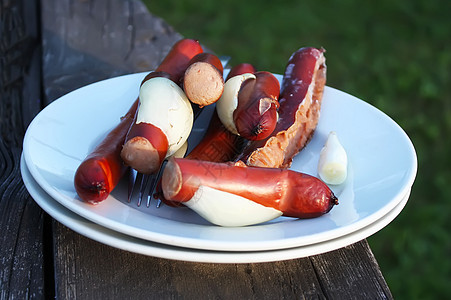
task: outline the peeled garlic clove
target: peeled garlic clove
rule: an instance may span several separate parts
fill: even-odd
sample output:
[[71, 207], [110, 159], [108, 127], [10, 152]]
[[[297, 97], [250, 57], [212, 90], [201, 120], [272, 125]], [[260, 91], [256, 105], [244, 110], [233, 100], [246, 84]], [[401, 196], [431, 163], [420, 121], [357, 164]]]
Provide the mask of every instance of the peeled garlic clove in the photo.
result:
[[325, 183], [333, 185], [337, 185], [341, 184], [346, 180], [347, 176], [347, 165], [348, 163], [346, 151], [340, 143], [337, 136], [336, 132], [332, 131], [329, 134], [325, 144], [321, 151], [318, 166], [318, 173], [320, 177]]

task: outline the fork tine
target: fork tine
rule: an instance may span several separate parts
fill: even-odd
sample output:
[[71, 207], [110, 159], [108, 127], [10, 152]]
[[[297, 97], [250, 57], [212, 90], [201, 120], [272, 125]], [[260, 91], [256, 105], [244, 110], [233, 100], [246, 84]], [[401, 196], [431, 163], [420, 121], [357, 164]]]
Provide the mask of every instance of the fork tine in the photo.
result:
[[150, 205], [151, 200], [158, 181], [157, 180], [157, 174], [152, 174], [150, 180], [150, 186], [147, 195], [147, 207], [151, 206]]
[[[150, 185], [148, 196], [148, 207], [150, 204], [150, 200], [152, 197], [152, 195], [154, 192], [160, 179], [165, 166], [167, 162], [166, 158], [162, 163], [157, 173], [152, 176], [151, 187]], [[161, 206], [161, 201], [162, 200], [158, 199], [157, 206], [157, 208]]]
[[136, 180], [138, 173], [135, 169], [131, 168], [130, 167], [128, 171], [129, 173], [128, 190], [128, 202], [131, 202], [131, 200], [134, 190]]
[[150, 175], [146, 174], [141, 174], [140, 187], [139, 191], [138, 200], [137, 206], [139, 207], [140, 206], [142, 202], [143, 196], [145, 193], [145, 192]]

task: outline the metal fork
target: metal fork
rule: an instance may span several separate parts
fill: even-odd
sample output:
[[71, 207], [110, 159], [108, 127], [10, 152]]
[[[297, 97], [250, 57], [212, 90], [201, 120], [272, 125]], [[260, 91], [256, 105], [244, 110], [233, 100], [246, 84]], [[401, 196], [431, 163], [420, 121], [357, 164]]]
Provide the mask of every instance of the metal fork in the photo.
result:
[[[151, 174], [143, 174], [138, 172], [132, 168], [129, 168], [128, 191], [128, 202], [130, 202], [134, 195], [136, 190], [138, 190], [137, 206], [140, 207], [145, 196], [147, 200], [145, 205], [150, 208], [150, 203], [158, 183], [161, 177], [165, 165], [167, 161], [165, 160], [160, 167], [157, 173]], [[231, 58], [230, 56], [219, 56], [220, 59], [225, 70]], [[193, 106], [194, 112], [194, 119], [195, 121], [202, 111], [198, 106]], [[156, 206], [158, 209], [161, 205], [161, 201], [162, 200], [158, 199]]]
[[[166, 159], [159, 169], [158, 173], [148, 174], [143, 174], [139, 172], [132, 168], [129, 168], [128, 194], [128, 202], [130, 202], [133, 197], [135, 193], [136, 188], [138, 187], [138, 195], [137, 206], [140, 207], [142, 203], [143, 198], [147, 197], [146, 206], [149, 207], [152, 198], [158, 182], [161, 177], [164, 166], [166, 162]], [[161, 203], [161, 199], [158, 199], [157, 207], [160, 207]]]

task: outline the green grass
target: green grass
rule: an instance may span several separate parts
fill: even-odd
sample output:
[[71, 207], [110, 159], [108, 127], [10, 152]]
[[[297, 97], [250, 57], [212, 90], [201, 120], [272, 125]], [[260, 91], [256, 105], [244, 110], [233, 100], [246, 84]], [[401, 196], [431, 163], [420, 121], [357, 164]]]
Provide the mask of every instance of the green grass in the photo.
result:
[[196, 38], [219, 55], [229, 55], [233, 57], [232, 64], [249, 61], [262, 70], [283, 73], [286, 62], [291, 53], [302, 46], [324, 47], [327, 51], [328, 85], [339, 89], [365, 100], [390, 116], [403, 127], [415, 145], [419, 162], [418, 174], [409, 202], [403, 211], [391, 224], [368, 239], [392, 292], [396, 299], [437, 299], [447, 297], [448, 284], [451, 280], [451, 244], [449, 231], [451, 224], [447, 215], [451, 210], [451, 90], [450, 86], [451, 56], [451, 24], [448, 15], [451, 11], [451, 1], [398, 1], [386, 0], [367, 2], [353, 0], [329, 1], [220, 1], [152, 1], [146, 1], [151, 12], [163, 18], [185, 37]]

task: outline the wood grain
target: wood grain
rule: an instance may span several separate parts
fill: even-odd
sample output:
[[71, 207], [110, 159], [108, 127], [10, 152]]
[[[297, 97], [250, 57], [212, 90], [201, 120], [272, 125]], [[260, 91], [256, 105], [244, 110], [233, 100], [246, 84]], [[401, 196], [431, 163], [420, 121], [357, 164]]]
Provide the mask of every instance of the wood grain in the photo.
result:
[[58, 280], [57, 293], [62, 298], [98, 299], [100, 297], [111, 299], [123, 299], [133, 295], [132, 299], [303, 299], [392, 299], [391, 294], [366, 241], [362, 241], [341, 249], [312, 257], [268, 263], [234, 264], [199, 263], [170, 260], [131, 253], [98, 243], [73, 232], [65, 226], [56, 225], [57, 249], [56, 268], [60, 270], [61, 280]]
[[311, 260], [325, 295], [329, 299], [388, 299], [392, 298], [391, 292], [386, 284], [382, 274], [367, 242], [365, 240], [340, 249], [320, 255], [312, 256]]
[[149, 71], [156, 68], [176, 40], [180, 39], [181, 35], [176, 32], [161, 19], [150, 15], [147, 9], [140, 1], [132, 0], [117, 1], [107, 0], [86, 1], [72, 0], [74, 1], [41, 0], [42, 16], [43, 55], [44, 61], [43, 68], [45, 92], [45, 102], [49, 103], [67, 92], [96, 81], [121, 75], [137, 72]]
[[0, 86], [1, 90], [0, 115], [0, 226], [2, 233], [0, 240], [0, 299], [39, 299], [45, 296], [45, 288], [48, 284], [45, 265], [47, 250], [52, 249], [45, 246], [45, 238], [44, 229], [50, 220], [29, 195], [22, 182], [19, 167], [23, 136], [30, 121], [41, 109], [40, 98], [41, 94], [40, 75], [41, 58], [38, 19], [38, 8], [34, 2], [22, 1], [1, 1], [0, 46]]

